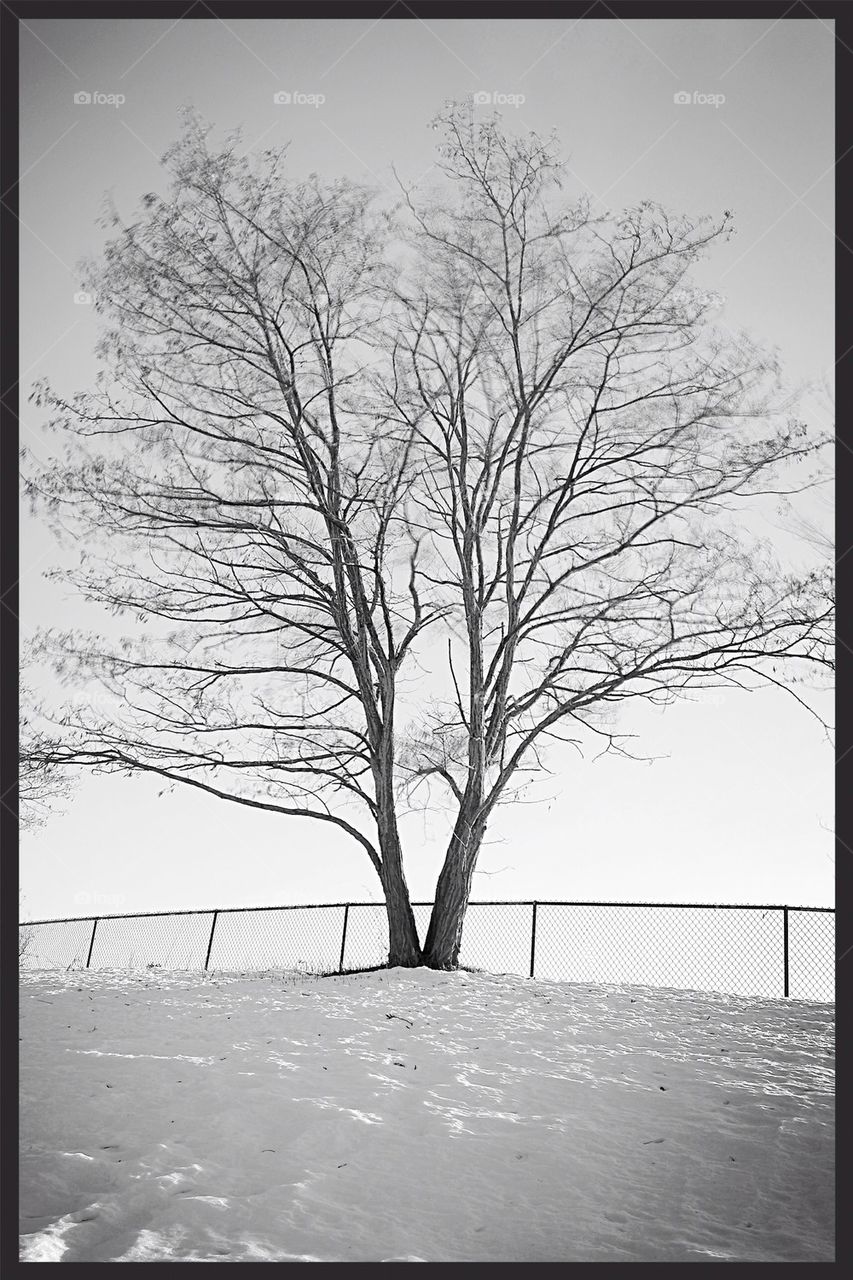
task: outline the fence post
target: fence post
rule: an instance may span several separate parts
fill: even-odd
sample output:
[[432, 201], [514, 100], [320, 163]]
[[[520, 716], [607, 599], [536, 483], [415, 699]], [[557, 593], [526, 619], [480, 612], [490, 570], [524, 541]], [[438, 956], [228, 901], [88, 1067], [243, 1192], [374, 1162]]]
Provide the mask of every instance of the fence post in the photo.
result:
[[339, 972], [343, 972], [344, 966], [344, 958], [346, 942], [349, 907], [350, 903], [346, 903], [344, 909], [342, 939], [340, 955]]
[[94, 944], [98, 918], [96, 917], [93, 921], [93, 927], [90, 942], [86, 964], [86, 968], [90, 967], [91, 958]]
[[531, 946], [530, 961], [530, 978], [534, 978], [535, 956], [536, 934], [537, 912], [538, 903], [534, 900], [533, 904], [532, 919]]
[[787, 905], [783, 909], [783, 946], [784, 968], [784, 997], [789, 997], [789, 910]]
[[219, 912], [217, 908], [213, 913], [211, 928], [204, 966], [204, 970], [207, 971], [208, 969], [212, 946], [215, 927]]

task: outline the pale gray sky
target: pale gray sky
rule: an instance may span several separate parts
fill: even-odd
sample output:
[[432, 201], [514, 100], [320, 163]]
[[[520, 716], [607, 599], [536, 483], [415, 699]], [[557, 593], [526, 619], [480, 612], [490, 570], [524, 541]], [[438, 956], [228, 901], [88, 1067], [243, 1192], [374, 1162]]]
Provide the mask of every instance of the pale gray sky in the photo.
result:
[[[103, 243], [95, 220], [107, 189], [128, 214], [143, 193], [166, 188], [159, 157], [179, 132], [179, 108], [191, 103], [222, 132], [242, 125], [247, 149], [290, 142], [292, 168], [390, 184], [392, 162], [406, 179], [429, 181], [436, 135], [426, 126], [447, 99], [478, 92], [519, 99], [501, 106], [509, 127], [559, 135], [576, 186], [613, 208], [648, 197], [690, 214], [734, 212], [737, 235], [703, 266], [703, 282], [727, 295], [722, 320], [779, 348], [790, 384], [831, 385], [833, 369], [833, 30], [825, 21], [443, 21], [211, 20], [187, 22], [49, 20], [22, 25], [22, 432], [27, 443], [43, 454], [38, 412], [25, 404], [33, 378], [46, 375], [64, 393], [83, 388], [94, 373], [95, 315], [74, 301], [77, 261]], [[502, 811], [494, 819], [475, 883], [475, 897], [782, 902], [830, 905], [834, 888], [831, 752], [817, 724], [780, 692], [708, 697], [662, 712], [637, 708], [624, 716], [654, 765], [611, 759], [583, 762], [569, 749], [552, 757], [559, 769], [544, 791], [551, 799]], [[378, 898], [379, 883], [360, 848], [308, 821], [280, 819], [195, 795], [158, 796], [151, 781], [86, 778], [62, 813], [22, 842], [21, 878], [28, 915]], [[24, 513], [21, 549], [22, 633], [44, 625], [86, 625], [81, 607], [42, 577], [56, 554], [45, 530]], [[402, 823], [413, 896], [429, 899], [443, 852], [442, 825], [415, 814]], [[825, 391], [813, 391], [803, 401], [811, 417], [828, 427], [831, 402]], [[79, 94], [124, 96], [119, 104], [73, 101]], [[277, 91], [324, 101], [275, 104]], [[828, 716], [829, 695], [808, 694]]]

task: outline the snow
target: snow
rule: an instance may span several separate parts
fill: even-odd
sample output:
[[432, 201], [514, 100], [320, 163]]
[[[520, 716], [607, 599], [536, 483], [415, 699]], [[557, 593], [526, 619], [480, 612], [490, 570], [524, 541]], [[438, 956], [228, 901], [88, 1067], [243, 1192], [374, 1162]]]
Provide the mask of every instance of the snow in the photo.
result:
[[21, 1257], [27, 1261], [831, 1261], [833, 1257], [833, 1006], [629, 986], [575, 985], [491, 974], [394, 969], [333, 977], [277, 972], [260, 975], [109, 971], [23, 974], [21, 1001]]

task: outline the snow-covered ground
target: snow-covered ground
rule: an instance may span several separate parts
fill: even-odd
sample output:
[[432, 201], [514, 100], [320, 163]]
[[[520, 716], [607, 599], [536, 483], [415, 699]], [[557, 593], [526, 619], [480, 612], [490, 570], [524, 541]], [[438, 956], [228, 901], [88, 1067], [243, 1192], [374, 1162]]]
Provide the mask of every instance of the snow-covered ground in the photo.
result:
[[498, 975], [397, 970], [342, 976], [96, 972], [25, 974], [21, 998], [21, 1257], [28, 1261], [322, 1261], [833, 1260], [833, 1006], [635, 987], [573, 985]]

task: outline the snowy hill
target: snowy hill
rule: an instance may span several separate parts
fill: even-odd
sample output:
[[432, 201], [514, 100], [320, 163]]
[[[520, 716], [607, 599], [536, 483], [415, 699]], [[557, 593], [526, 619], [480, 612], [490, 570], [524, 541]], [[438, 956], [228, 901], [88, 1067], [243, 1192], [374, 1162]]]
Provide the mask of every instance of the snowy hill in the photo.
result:
[[28, 1261], [320, 1261], [833, 1260], [833, 1007], [824, 1005], [646, 988], [573, 985], [478, 973], [387, 970], [342, 976], [94, 972], [24, 974], [21, 998], [22, 1257]]

